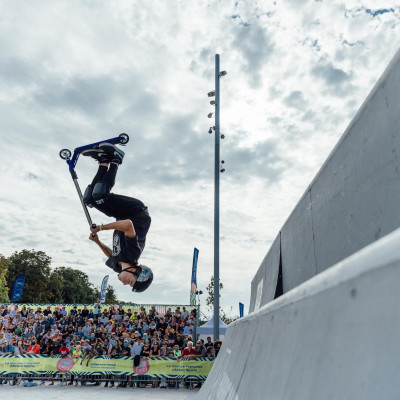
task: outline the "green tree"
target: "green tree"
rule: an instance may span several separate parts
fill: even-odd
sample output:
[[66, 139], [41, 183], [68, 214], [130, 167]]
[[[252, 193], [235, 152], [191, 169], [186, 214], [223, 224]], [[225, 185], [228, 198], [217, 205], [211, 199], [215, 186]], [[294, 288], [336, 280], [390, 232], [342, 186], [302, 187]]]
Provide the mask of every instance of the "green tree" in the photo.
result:
[[56, 267], [51, 274], [49, 288], [53, 302], [60, 302], [69, 304], [78, 303], [94, 303], [97, 297], [95, 288], [89, 281], [88, 275], [82, 271], [67, 267]]
[[5, 303], [9, 302], [9, 298], [8, 293], [9, 289], [7, 285], [7, 281], [6, 278], [8, 271], [8, 269], [10, 262], [7, 258], [0, 254], [0, 302]]
[[13, 282], [18, 276], [25, 275], [26, 277], [24, 288], [22, 293], [21, 302], [34, 303], [42, 303], [50, 301], [50, 294], [48, 290], [51, 269], [50, 268], [51, 258], [41, 251], [29, 250], [24, 249], [24, 250], [12, 254], [9, 259], [10, 262], [8, 267], [7, 282], [9, 290], [9, 295], [11, 295], [10, 291], [12, 290]]
[[[207, 286], [206, 288], [208, 295], [207, 300], [206, 298], [207, 311], [211, 314], [213, 313], [214, 299], [214, 276], [211, 276], [210, 282]], [[230, 309], [230, 314], [226, 313], [224, 309], [220, 306], [219, 308], [220, 308], [219, 312], [220, 318], [224, 323], [229, 324], [239, 318], [237, 315], [233, 316], [231, 314], [233, 311], [232, 306]], [[220, 280], [219, 285], [220, 294], [223, 288], [223, 284]], [[206, 319], [207, 319], [211, 318], [205, 314]], [[204, 323], [207, 321], [200, 321]], [[218, 296], [221, 297], [221, 294]]]

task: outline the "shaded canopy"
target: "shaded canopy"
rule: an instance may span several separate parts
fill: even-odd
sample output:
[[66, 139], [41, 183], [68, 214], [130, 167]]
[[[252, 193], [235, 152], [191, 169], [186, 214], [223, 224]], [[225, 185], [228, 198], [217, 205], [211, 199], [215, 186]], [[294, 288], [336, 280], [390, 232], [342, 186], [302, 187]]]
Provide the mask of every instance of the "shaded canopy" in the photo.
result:
[[[197, 328], [196, 332], [199, 334], [208, 335], [212, 335], [214, 332], [214, 317], [212, 317], [208, 322], [201, 326]], [[227, 325], [221, 320], [219, 320], [219, 331], [220, 335], [225, 335], [226, 329], [227, 329]]]

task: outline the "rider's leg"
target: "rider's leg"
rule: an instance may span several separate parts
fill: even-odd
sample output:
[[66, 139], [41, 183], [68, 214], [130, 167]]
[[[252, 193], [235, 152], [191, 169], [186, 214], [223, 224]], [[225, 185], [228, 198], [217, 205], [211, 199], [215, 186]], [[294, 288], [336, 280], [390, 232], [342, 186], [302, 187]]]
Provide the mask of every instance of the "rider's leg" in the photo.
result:
[[107, 163], [101, 163], [95, 176], [93, 179], [91, 184], [87, 187], [83, 196], [83, 200], [86, 205], [90, 207], [94, 207], [95, 205], [92, 195], [93, 190], [97, 182], [99, 182], [105, 175], [107, 173], [109, 164]]

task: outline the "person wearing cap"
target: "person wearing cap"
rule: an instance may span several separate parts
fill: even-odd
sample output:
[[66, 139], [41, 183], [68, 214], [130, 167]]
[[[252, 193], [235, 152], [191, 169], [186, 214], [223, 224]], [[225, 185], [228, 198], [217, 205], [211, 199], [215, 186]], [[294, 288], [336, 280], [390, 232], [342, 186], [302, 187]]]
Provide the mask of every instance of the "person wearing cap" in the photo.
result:
[[[131, 286], [133, 292], [142, 292], [149, 287], [153, 279], [153, 272], [148, 266], [140, 265], [138, 261], [144, 249], [146, 241], [146, 236], [150, 227], [151, 219], [147, 207], [138, 199], [111, 193], [111, 189], [114, 185], [118, 169], [124, 157], [124, 152], [110, 143], [101, 143], [95, 148], [82, 151], [82, 155], [94, 158], [99, 164], [99, 168], [92, 182], [87, 188], [83, 197], [84, 203], [90, 207], [94, 207], [107, 216], [115, 218], [114, 222], [90, 228], [91, 232], [89, 239], [98, 245], [107, 258], [106, 265], [118, 273], [118, 277], [122, 284]], [[98, 233], [104, 230], [113, 230], [113, 245], [112, 250], [99, 240]]]

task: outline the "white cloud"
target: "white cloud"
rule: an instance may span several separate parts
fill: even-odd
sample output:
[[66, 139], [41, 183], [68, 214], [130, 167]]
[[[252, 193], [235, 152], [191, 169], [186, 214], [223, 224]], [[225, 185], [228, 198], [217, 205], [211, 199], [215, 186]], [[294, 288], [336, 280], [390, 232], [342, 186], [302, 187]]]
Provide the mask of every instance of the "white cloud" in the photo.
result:
[[[222, 96], [221, 124], [226, 139], [221, 142], [221, 158], [225, 160], [226, 171], [221, 177], [221, 278], [224, 284], [222, 304], [237, 307], [238, 300], [248, 304], [251, 279], [280, 228], [395, 52], [399, 33], [399, 7], [390, 1], [371, 2], [310, 1], [260, 2], [251, 1], [167, 2], [159, 0], [149, 3], [134, 1], [72, 1], [29, 3], [18, 1], [3, 4], [0, 28], [0, 44], [3, 56], [0, 61], [0, 133], [2, 141], [1, 184], [1, 252], [7, 255], [24, 248], [43, 250], [53, 258], [54, 266], [69, 265], [86, 271], [94, 283], [99, 285], [104, 274], [109, 273], [101, 253], [89, 242], [87, 225], [66, 166], [58, 156], [58, 151], [110, 137], [126, 131], [131, 137], [114, 191], [140, 198], [149, 206], [153, 221], [142, 261], [155, 270], [155, 282], [150, 290], [139, 296], [122, 287], [113, 274], [110, 280], [120, 298], [137, 302], [165, 302], [184, 303], [188, 301], [193, 246], [200, 248], [198, 285], [204, 290], [213, 269], [213, 161], [214, 139], [206, 133], [213, 122], [206, 117], [211, 108], [206, 93], [214, 87], [214, 53], [221, 53], [221, 68], [229, 71], [221, 82]], [[77, 172], [83, 190], [95, 172], [96, 165], [83, 158], [78, 164]], [[104, 222], [108, 219], [93, 211], [94, 221]], [[112, 241], [108, 231], [104, 240]]]

